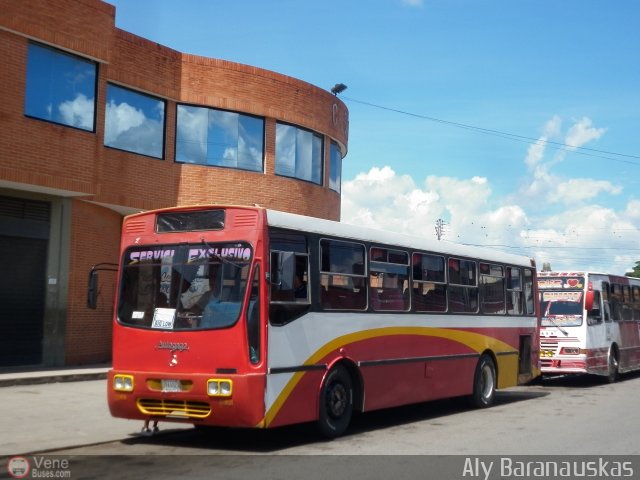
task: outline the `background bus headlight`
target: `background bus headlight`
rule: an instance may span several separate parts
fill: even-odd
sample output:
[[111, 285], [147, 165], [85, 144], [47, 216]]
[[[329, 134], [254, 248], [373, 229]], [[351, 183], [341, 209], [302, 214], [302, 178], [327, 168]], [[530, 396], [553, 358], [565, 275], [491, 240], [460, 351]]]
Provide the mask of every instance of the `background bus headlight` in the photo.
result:
[[207, 383], [207, 394], [210, 396], [215, 396], [228, 397], [232, 395], [232, 381], [228, 379], [210, 379]]
[[113, 389], [117, 391], [124, 392], [129, 392], [133, 391], [134, 387], [134, 380], [133, 376], [129, 375], [118, 375], [120, 374], [114, 376], [113, 381]]

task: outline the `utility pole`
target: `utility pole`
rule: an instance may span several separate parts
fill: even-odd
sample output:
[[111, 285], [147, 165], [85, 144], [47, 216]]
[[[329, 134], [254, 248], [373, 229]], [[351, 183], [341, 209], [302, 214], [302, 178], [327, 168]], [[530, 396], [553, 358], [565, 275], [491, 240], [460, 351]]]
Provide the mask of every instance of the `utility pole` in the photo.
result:
[[435, 223], [435, 228], [436, 236], [438, 240], [441, 240], [445, 233], [444, 230], [445, 223], [440, 217]]

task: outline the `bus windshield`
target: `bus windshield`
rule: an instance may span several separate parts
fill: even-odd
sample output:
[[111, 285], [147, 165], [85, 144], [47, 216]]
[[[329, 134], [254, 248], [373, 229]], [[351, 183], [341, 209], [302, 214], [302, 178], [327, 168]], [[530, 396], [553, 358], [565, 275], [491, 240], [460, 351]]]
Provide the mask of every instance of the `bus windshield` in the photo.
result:
[[583, 295], [582, 291], [542, 291], [541, 297], [542, 326], [578, 326], [582, 324], [583, 304]]
[[202, 244], [138, 246], [127, 249], [124, 254], [121, 284], [117, 308], [118, 321], [128, 326], [167, 330], [187, 330], [230, 327], [235, 324], [239, 317], [247, 286], [247, 282], [252, 256], [251, 248], [246, 243]]

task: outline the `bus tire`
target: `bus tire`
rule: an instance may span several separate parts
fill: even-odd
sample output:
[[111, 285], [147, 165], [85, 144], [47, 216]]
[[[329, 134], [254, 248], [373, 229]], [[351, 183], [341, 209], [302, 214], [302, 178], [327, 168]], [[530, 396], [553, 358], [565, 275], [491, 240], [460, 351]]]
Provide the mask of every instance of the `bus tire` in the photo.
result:
[[346, 369], [339, 365], [330, 370], [325, 379], [320, 391], [318, 427], [322, 435], [328, 438], [334, 438], [343, 434], [349, 426], [353, 412], [353, 383], [351, 377]]
[[606, 378], [608, 383], [615, 383], [619, 378], [619, 367], [618, 352], [616, 347], [612, 345], [610, 348], [608, 356], [608, 373]]
[[491, 406], [495, 400], [496, 382], [496, 370], [495, 365], [492, 359], [489, 355], [484, 354], [480, 358], [476, 367], [473, 386], [473, 392], [470, 398], [471, 405], [476, 408], [485, 408]]

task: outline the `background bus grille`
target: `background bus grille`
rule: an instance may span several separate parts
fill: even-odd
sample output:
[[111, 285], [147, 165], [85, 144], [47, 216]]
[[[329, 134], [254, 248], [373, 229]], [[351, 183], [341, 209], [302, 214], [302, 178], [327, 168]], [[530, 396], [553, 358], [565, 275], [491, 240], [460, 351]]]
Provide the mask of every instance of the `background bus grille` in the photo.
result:
[[205, 402], [188, 401], [161, 399], [139, 399], [137, 403], [140, 411], [145, 414], [169, 416], [183, 416], [195, 418], [206, 418], [211, 412], [211, 408], [209, 404]]

